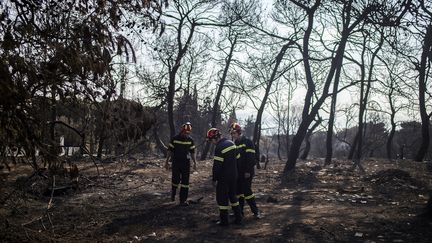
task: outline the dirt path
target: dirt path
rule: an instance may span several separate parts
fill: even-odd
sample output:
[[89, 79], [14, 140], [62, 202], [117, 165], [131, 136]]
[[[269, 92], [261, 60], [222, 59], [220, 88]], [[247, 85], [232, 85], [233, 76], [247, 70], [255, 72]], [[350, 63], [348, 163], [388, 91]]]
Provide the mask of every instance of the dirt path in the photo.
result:
[[[290, 175], [284, 185], [280, 184], [283, 164], [271, 163], [267, 170], [258, 170], [254, 185], [259, 208], [263, 211], [264, 218], [255, 220], [246, 206], [244, 224], [240, 226], [231, 225], [227, 228], [216, 226], [214, 222], [218, 217], [218, 211], [210, 181], [211, 161], [200, 162], [197, 172], [191, 175], [190, 205], [184, 208], [169, 200], [170, 173], [161, 167], [162, 159], [137, 159], [128, 161], [103, 164], [102, 175], [98, 177], [93, 166], [87, 162], [80, 165], [82, 175], [79, 190], [66, 192], [53, 198], [53, 208], [46, 210], [50, 196], [37, 196], [17, 190], [2, 206], [0, 213], [2, 217], [0, 237], [7, 242], [30, 241], [95, 242], [247, 242], [432, 242], [432, 224], [418, 216], [428, 200], [428, 189], [432, 186], [431, 173], [427, 171], [426, 164], [404, 161], [391, 164], [384, 161], [365, 161], [366, 175], [348, 170], [349, 162], [337, 161], [335, 166], [323, 169], [320, 161], [301, 162], [294, 174]], [[12, 173], [2, 185], [2, 202], [17, 185]]]

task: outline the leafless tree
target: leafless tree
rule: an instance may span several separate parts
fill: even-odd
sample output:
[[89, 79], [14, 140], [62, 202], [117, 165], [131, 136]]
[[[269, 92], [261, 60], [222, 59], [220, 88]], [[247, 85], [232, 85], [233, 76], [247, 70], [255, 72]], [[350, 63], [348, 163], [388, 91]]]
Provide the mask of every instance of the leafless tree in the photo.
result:
[[[378, 22], [384, 17], [388, 16], [384, 10], [383, 5], [375, 2], [363, 2], [345, 1], [341, 3], [337, 1], [323, 3], [319, 0], [311, 2], [293, 1], [282, 1], [295, 11], [303, 11], [306, 24], [303, 40], [300, 50], [303, 61], [307, 84], [307, 92], [305, 98], [302, 121], [298, 130], [293, 139], [290, 150], [290, 154], [285, 167], [285, 173], [294, 169], [299, 155], [300, 148], [309, 127], [325, 100], [330, 95], [329, 90], [337, 72], [338, 67], [342, 65], [343, 58], [348, 40], [352, 33], [361, 28], [363, 23], [368, 22]], [[341, 36], [339, 37], [330, 58], [331, 62], [324, 80], [321, 93], [318, 93], [317, 86], [317, 82], [312, 71], [312, 65], [314, 60], [311, 56], [311, 49], [312, 45], [311, 41], [311, 37], [314, 32], [314, 26], [317, 15], [323, 9], [340, 11], [343, 25]], [[312, 96], [317, 96], [316, 102], [312, 104]], [[394, 10], [404, 11], [399, 7], [390, 9]], [[330, 3], [331, 6], [325, 5]]]
[[392, 161], [394, 157], [393, 146], [393, 139], [396, 132], [397, 123], [396, 118], [396, 114], [402, 110], [408, 108], [408, 105], [403, 103], [404, 99], [407, 100], [406, 97], [409, 97], [408, 93], [404, 90], [410, 90], [405, 84], [405, 80], [411, 80], [411, 77], [406, 77], [407, 71], [407, 66], [402, 57], [393, 51], [390, 50], [385, 52], [390, 53], [390, 54], [380, 58], [385, 66], [385, 70], [387, 70], [388, 75], [382, 75], [378, 80], [381, 87], [377, 88], [375, 92], [383, 95], [386, 99], [388, 103], [390, 110], [382, 109], [380, 112], [387, 114], [390, 118], [390, 129], [388, 138], [386, 144], [386, 152], [388, 160]]
[[421, 56], [414, 64], [418, 73], [418, 82], [419, 102], [420, 114], [422, 126], [422, 142], [414, 161], [423, 161], [429, 147], [430, 139], [429, 129], [432, 112], [428, 114], [426, 101], [428, 93], [427, 83], [431, 75], [432, 49], [432, 10], [431, 12], [432, 4], [424, 0], [420, 0], [416, 3], [420, 6], [412, 9], [416, 18], [418, 25], [419, 37], [422, 44]]

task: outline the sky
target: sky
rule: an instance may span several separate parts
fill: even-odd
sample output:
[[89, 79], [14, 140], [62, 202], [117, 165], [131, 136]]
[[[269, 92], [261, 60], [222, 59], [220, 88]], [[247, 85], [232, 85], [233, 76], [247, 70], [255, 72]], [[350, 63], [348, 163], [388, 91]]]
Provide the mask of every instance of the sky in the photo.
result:
[[[353, 89], [342, 92], [338, 97], [338, 107], [340, 108], [354, 103], [358, 103], [358, 94], [357, 92], [358, 88], [351, 88]], [[243, 102], [245, 105], [243, 109], [236, 109], [237, 117], [241, 122], [252, 116], [255, 117], [257, 112], [255, 108], [247, 100]], [[276, 124], [272, 114], [271, 109], [268, 104], [263, 115], [263, 125], [264, 131], [269, 131], [265, 128], [272, 128], [276, 127]], [[301, 107], [304, 101], [305, 89], [304, 87], [298, 87], [294, 93], [292, 99], [291, 106], [297, 106]], [[144, 87], [137, 85], [130, 84], [127, 88], [127, 95], [132, 99], [142, 99], [143, 95], [141, 91]], [[147, 59], [148, 55], [144, 49], [142, 43], [135, 41], [138, 56], [142, 59]], [[339, 115], [336, 121], [338, 123], [337, 126], [341, 127], [345, 124], [346, 120], [346, 116]], [[407, 120], [412, 118], [408, 114], [404, 114], [400, 113], [398, 116], [398, 120]], [[270, 10], [273, 1], [268, 0], [262, 2], [265, 6], [268, 12]], [[385, 104], [385, 102], [382, 98], [376, 97], [375, 98], [379, 104]], [[150, 60], [145, 60], [144, 63], [149, 67], [155, 64], [148, 61]], [[207, 92], [216, 90], [216, 86], [212, 88], [207, 88]], [[258, 97], [262, 97], [263, 95], [257, 94]], [[324, 119], [326, 114], [323, 114]], [[331, 99], [327, 99], [327, 102]]]

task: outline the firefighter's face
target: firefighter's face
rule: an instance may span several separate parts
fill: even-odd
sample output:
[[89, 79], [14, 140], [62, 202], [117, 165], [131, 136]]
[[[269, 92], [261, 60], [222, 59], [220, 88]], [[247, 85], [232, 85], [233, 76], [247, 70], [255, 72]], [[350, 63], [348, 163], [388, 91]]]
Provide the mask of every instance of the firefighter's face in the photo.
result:
[[229, 134], [231, 134], [232, 140], [237, 140], [240, 136], [240, 134], [235, 131], [233, 131]]

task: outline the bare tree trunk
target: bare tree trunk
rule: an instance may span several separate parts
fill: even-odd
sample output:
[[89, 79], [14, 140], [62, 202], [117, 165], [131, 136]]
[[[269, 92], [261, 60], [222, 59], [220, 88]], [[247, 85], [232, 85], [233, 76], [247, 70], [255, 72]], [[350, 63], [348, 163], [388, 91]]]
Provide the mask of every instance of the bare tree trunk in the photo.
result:
[[380, 51], [384, 41], [384, 34], [385, 33], [381, 32], [380, 41], [377, 48], [374, 51], [371, 58], [369, 71], [368, 76], [366, 82], [366, 90], [364, 90], [365, 70], [365, 66], [364, 55], [366, 48], [367, 36], [364, 36], [363, 48], [361, 60], [362, 60], [361, 65], [361, 80], [360, 84], [361, 86], [360, 97], [359, 124], [358, 137], [357, 152], [353, 168], [358, 167], [361, 171], [365, 171], [361, 165], [361, 161], [363, 142], [363, 132], [364, 118], [364, 114], [367, 108], [368, 98], [370, 91], [373, 73], [374, 63], [375, 59]]
[[[256, 156], [259, 162], [260, 154], [260, 148], [259, 143], [261, 135], [261, 129], [262, 117], [267, 100], [273, 83], [276, 78], [276, 75], [280, 64], [285, 54], [287, 49], [294, 43], [290, 41], [290, 42], [282, 46], [282, 47], [275, 59], [275, 65], [273, 69], [272, 73], [267, 83], [267, 84], [263, 99], [262, 98], [261, 104], [258, 110], [256, 119], [255, 123], [253, 139], [252, 139], [255, 147], [256, 155]], [[257, 168], [260, 168], [260, 164], [261, 163], [257, 162]]]
[[[95, 147], [94, 140], [93, 131], [90, 131], [89, 140], [89, 151], [93, 156]], [[85, 135], [83, 132], [83, 136], [85, 137]]]
[[[255, 153], [256, 159], [256, 167], [257, 169], [261, 169], [261, 163], [260, 165], [261, 160], [260, 157], [261, 159], [259, 144], [260, 141], [258, 140], [257, 142], [258, 146], [258, 148], [256, 144], [255, 147], [256, 155]], [[257, 137], [261, 137], [261, 126], [260, 124]]]
[[56, 143], [55, 128], [55, 124], [57, 115], [56, 96], [56, 89], [54, 85], [52, 85], [51, 88], [51, 115], [50, 119], [51, 121], [49, 130], [50, 136], [50, 143], [49, 141], [50, 146], [47, 154], [46, 157], [48, 164], [50, 170], [55, 173], [56, 169], [57, 170], [58, 166], [55, 162], [55, 158], [57, 157], [58, 153], [57, 154], [58, 144]]
[[[103, 150], [104, 142], [105, 141], [104, 136], [102, 133], [99, 138], [98, 144], [97, 157], [99, 159], [101, 159]], [[85, 144], [82, 145], [85, 146]]]
[[277, 139], [278, 143], [277, 150], [277, 155], [279, 160], [282, 160], [280, 150], [281, 146], [280, 131], [280, 125], [278, 122], [278, 130]]
[[350, 149], [347, 159], [350, 160], [352, 160], [354, 156], [357, 146], [359, 134], [357, 133], [359, 133], [358, 129], [357, 131], [351, 146]]
[[[80, 152], [81, 156], [83, 156], [86, 146], [86, 141], [85, 143], [86, 137], [85, 133], [82, 133], [81, 141]], [[93, 154], [90, 150], [91, 155], [93, 155]]]
[[391, 123], [391, 127], [388, 138], [386, 143], [386, 147], [387, 157], [389, 161], [392, 161], [392, 144], [394, 136], [396, 129], [395, 117], [395, 113], [396, 113], [392, 102], [390, 101], [391, 113], [391, 117], [390, 121]]
[[337, 69], [333, 86], [333, 93], [331, 103], [331, 107], [329, 117], [328, 127], [326, 141], [326, 149], [327, 149], [326, 153], [325, 162], [324, 164], [327, 165], [331, 164], [331, 162], [333, 154], [333, 138], [334, 124], [336, 109], [337, 95], [340, 77], [342, 67], [343, 59], [341, 64]]
[[287, 109], [287, 117], [286, 122], [287, 120], [286, 135], [286, 153], [287, 159], [289, 155], [290, 141], [290, 112], [291, 108], [290, 104], [291, 96], [291, 90], [289, 90], [288, 95], [289, 95]]
[[[98, 141], [97, 158], [100, 159], [102, 158], [102, 154], [105, 141], [107, 137], [105, 129], [106, 129], [107, 123], [106, 125], [106, 120], [108, 116], [107, 114], [109, 110], [110, 104], [110, 99], [108, 99], [98, 108], [101, 110], [102, 114], [101, 120], [100, 122], [101, 128], [99, 131], [98, 137]], [[83, 145], [81, 146], [85, 146], [85, 142], [83, 139]]]
[[311, 144], [310, 142], [310, 138], [314, 131], [319, 125], [322, 121], [322, 120], [320, 117], [315, 123], [308, 131], [305, 137], [305, 147], [303, 153], [300, 158], [300, 159], [305, 160], [307, 157], [310, 151]]
[[331, 63], [330, 69], [326, 78], [321, 96], [319, 98], [316, 103], [312, 106], [312, 99], [314, 96], [316, 87], [312, 75], [309, 53], [309, 41], [313, 26], [314, 18], [314, 13], [320, 4], [318, 0], [314, 6], [307, 9], [308, 19], [308, 25], [303, 39], [302, 52], [307, 84], [307, 89], [302, 115], [302, 120], [291, 145], [288, 159], [285, 166], [284, 173], [285, 174], [294, 169], [300, 152], [300, 148], [309, 126], [317, 114], [328, 95], [331, 82], [333, 79], [336, 71], [339, 66], [341, 66], [343, 60], [343, 56], [350, 32], [359, 24], [362, 19], [356, 19], [350, 26], [351, 3], [353, 2], [350, 1], [344, 5], [344, 25], [340, 42]]
[[167, 154], [167, 149], [166, 147], [161, 140], [158, 133], [159, 127], [160, 126], [154, 125], [153, 130], [153, 135], [156, 142], [156, 145], [160, 153], [161, 152], [166, 158]]
[[[220, 81], [218, 89], [213, 106], [212, 113], [211, 127], [215, 127], [216, 125], [216, 121], [220, 111], [219, 106], [220, 99], [226, 80], [226, 79], [228, 72], [232, 59], [233, 54], [237, 43], [237, 36], [236, 34], [231, 42], [231, 44], [230, 51], [226, 59], [225, 68], [224, 66], [223, 74]], [[207, 141], [202, 152], [200, 160], [205, 160], [207, 157], [208, 152], [211, 144], [210, 141]]]
[[169, 83], [167, 97], [167, 102], [168, 122], [170, 130], [170, 135], [172, 138], [175, 134], [174, 111], [175, 84], [176, 75], [180, 67], [181, 62], [187, 51], [189, 47], [193, 37], [196, 25], [197, 25], [193, 19], [191, 25], [188, 38], [182, 46], [181, 36], [181, 32], [182, 26], [185, 20], [184, 17], [180, 19], [178, 26], [177, 39], [178, 48], [178, 52], [176, 57], [175, 62], [172, 66], [168, 64], [169, 72]]
[[429, 198], [425, 208], [425, 212], [420, 216], [423, 216], [430, 220], [432, 220], [432, 191], [430, 191], [429, 194]]
[[366, 109], [367, 101], [365, 97], [365, 89], [364, 85], [365, 81], [365, 60], [364, 60], [366, 49], [366, 40], [367, 40], [366, 36], [364, 36], [363, 41], [363, 48], [361, 56], [360, 71], [361, 69], [360, 86], [359, 113], [358, 117], [358, 121], [357, 142], [357, 148], [354, 160], [353, 168], [357, 167], [361, 168], [360, 161], [362, 153], [363, 139], [363, 128], [364, 120], [363, 122], [365, 109]]
[[432, 52], [431, 50], [432, 46], [432, 24], [429, 24], [427, 28], [426, 34], [424, 40], [423, 49], [419, 66], [418, 65], [419, 77], [419, 103], [421, 120], [422, 126], [421, 125], [422, 137], [421, 144], [419, 149], [415, 157], [415, 161], [423, 161], [428, 149], [430, 141], [429, 127], [430, 121], [430, 117], [427, 112], [425, 96], [427, 91], [426, 80], [426, 69], [428, 64], [428, 60]]
[[174, 137], [175, 133], [174, 114], [174, 106], [175, 86], [175, 76], [178, 69], [178, 67], [174, 70], [170, 71], [169, 78], [169, 82], [167, 98], [167, 107], [168, 119], [168, 123], [170, 130], [170, 137]]

